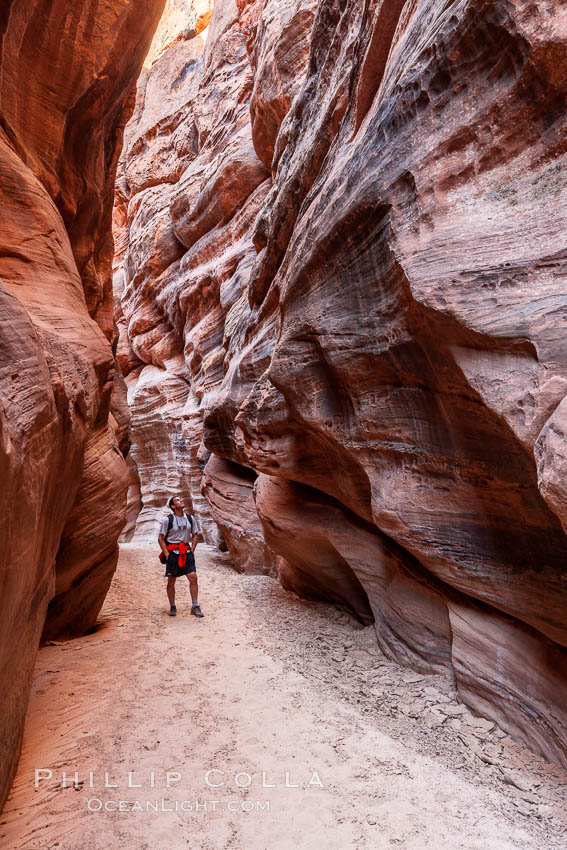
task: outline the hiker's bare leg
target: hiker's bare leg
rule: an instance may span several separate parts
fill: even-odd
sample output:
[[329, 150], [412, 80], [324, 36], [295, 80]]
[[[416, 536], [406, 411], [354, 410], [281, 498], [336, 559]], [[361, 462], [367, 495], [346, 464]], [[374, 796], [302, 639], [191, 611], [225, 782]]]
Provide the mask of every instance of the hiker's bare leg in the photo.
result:
[[192, 573], [188, 573], [187, 576], [190, 586], [190, 590], [192, 602], [196, 602], [198, 599], [198, 584], [196, 571]]
[[171, 606], [175, 606], [175, 585], [176, 577], [168, 577], [167, 586], [167, 595]]

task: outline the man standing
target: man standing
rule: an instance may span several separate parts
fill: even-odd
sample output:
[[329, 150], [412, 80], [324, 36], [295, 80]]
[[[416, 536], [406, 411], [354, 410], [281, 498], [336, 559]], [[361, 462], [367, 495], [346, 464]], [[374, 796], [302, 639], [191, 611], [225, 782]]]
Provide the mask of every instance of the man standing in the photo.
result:
[[166, 563], [167, 593], [170, 604], [169, 616], [176, 616], [175, 593], [175, 582], [177, 577], [186, 575], [189, 581], [192, 604], [191, 614], [200, 618], [204, 616], [198, 603], [198, 586], [194, 554], [198, 541], [198, 526], [193, 516], [187, 515], [184, 511], [184, 502], [182, 498], [177, 496], [172, 496], [167, 505], [173, 510], [173, 514], [166, 516], [162, 522], [158, 539]]

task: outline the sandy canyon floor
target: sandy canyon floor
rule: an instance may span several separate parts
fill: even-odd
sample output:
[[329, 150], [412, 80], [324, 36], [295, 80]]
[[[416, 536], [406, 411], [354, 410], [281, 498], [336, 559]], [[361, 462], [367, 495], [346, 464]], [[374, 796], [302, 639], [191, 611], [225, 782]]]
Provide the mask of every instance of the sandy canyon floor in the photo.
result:
[[164, 581], [154, 546], [124, 545], [118, 570], [95, 632], [83, 638], [44, 647], [39, 653], [20, 769], [0, 825], [0, 846], [12, 850], [107, 850], [120, 847], [135, 850], [285, 850], [289, 848], [405, 850], [503, 850], [567, 848], [567, 775], [514, 743], [490, 722], [475, 717], [457, 702], [447, 681], [397, 667], [378, 653], [372, 628], [364, 629], [331, 606], [301, 601], [267, 577], [237, 575], [215, 552], [202, 545], [197, 552], [203, 621], [189, 615], [188, 583], [184, 580], [177, 590], [178, 618], [168, 617]]

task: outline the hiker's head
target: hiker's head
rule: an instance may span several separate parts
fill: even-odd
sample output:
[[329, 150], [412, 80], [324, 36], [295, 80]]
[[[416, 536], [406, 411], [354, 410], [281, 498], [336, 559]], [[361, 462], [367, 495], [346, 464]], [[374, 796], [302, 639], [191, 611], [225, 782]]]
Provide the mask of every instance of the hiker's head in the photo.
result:
[[172, 496], [168, 502], [168, 507], [173, 510], [180, 509], [184, 509], [184, 501], [182, 497], [176, 496]]

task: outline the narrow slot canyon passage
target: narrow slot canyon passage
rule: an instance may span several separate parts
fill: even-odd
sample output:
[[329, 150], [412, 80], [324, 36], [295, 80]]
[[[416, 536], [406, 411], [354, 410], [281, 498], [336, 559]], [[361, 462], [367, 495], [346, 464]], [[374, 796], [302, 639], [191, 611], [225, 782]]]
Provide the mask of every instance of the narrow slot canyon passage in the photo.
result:
[[328, 850], [567, 850], [567, 145], [567, 21], [564, 2], [519, 0], [5, 0], [0, 9], [0, 483], [0, 850]]
[[[204, 621], [189, 616], [188, 587], [177, 591], [178, 617], [168, 618], [154, 546], [128, 543], [122, 547], [119, 566], [94, 634], [44, 647], [38, 657], [19, 772], [2, 818], [0, 846], [17, 850], [99, 850], [103, 848], [222, 850], [226, 848], [330, 848], [506, 850], [564, 848], [565, 774], [518, 745], [493, 724], [466, 711], [444, 677], [415, 674], [376, 654], [374, 631], [328, 605], [300, 600], [269, 577], [239, 575], [227, 567], [226, 558], [204, 546], [199, 555]], [[34, 769], [50, 766], [54, 774], [40, 773], [34, 793]]]

